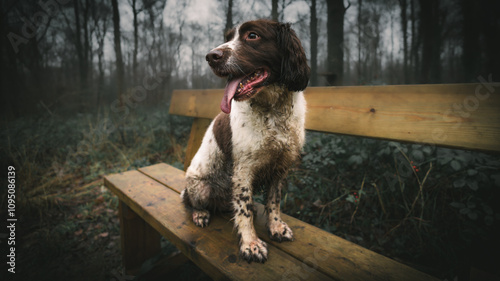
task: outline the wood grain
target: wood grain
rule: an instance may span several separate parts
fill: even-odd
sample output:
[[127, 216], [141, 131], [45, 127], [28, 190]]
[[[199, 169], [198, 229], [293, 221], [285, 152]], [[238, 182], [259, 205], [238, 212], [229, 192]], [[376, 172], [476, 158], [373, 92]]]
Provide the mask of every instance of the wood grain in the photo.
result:
[[[335, 280], [438, 280], [433, 277], [362, 247], [287, 215], [282, 216], [283, 220], [287, 222], [294, 232], [295, 241], [291, 242], [278, 243], [269, 239], [265, 225], [264, 209], [261, 204], [256, 203], [258, 209], [255, 224], [259, 237], [271, 245], [270, 256], [275, 255], [273, 248], [279, 249], [292, 256], [300, 262], [300, 266], [286, 273], [287, 280], [296, 278], [300, 280], [308, 278], [309, 271], [319, 271]], [[142, 173], [173, 190], [180, 191], [185, 187], [183, 172], [163, 163], [139, 169]], [[233, 224], [229, 221], [226, 215], [227, 224]], [[187, 223], [192, 225], [191, 220]], [[212, 227], [212, 222], [208, 227]]]
[[[420, 143], [475, 150], [500, 152], [500, 84], [495, 84], [452, 84], [418, 85], [368, 86], [329, 87], [311, 87], [306, 89], [305, 94], [308, 105], [306, 128], [310, 130], [391, 140]], [[175, 90], [171, 101], [170, 114], [213, 119], [220, 111], [219, 105], [223, 94], [223, 89], [212, 90]]]
[[[158, 164], [134, 171], [105, 176], [105, 184], [120, 198], [120, 214], [125, 267], [136, 267], [144, 260], [158, 251], [158, 232], [178, 247], [181, 251], [214, 279], [241, 280], [293, 279], [324, 280], [438, 280], [433, 277], [352, 243], [287, 215], [282, 216], [295, 233], [295, 242], [277, 243], [269, 239], [263, 214], [263, 206], [259, 204], [255, 222], [257, 232], [269, 245], [269, 261], [264, 265], [247, 263], [237, 256], [238, 250], [236, 238], [229, 216], [213, 216], [210, 225], [203, 229], [196, 227], [181, 203], [179, 193], [185, 186], [184, 172], [165, 164]], [[418, 85], [309, 88], [305, 92], [308, 105], [306, 127], [310, 130], [391, 140], [422, 143], [460, 148], [500, 152], [500, 96], [498, 92], [499, 84], [454, 84], [450, 85]], [[220, 112], [219, 105], [223, 90], [175, 90], [172, 98], [170, 114], [196, 117], [193, 123], [184, 165], [188, 167], [202, 140], [204, 134], [212, 119]]]
[[[259, 263], [248, 263], [238, 256], [238, 243], [237, 238], [233, 231], [233, 224], [217, 215], [213, 217], [208, 228], [199, 228], [192, 223], [191, 217], [182, 204], [179, 194], [174, 191], [180, 187], [170, 188], [137, 171], [129, 171], [124, 173], [105, 176], [105, 185], [116, 194], [118, 198], [172, 243], [210, 276], [217, 280], [275, 280], [287, 275], [289, 271], [301, 266], [300, 261], [271, 245], [269, 249], [272, 254], [264, 265]], [[313, 280], [332, 280], [319, 271], [309, 272], [308, 279]], [[181, 170], [176, 170], [174, 177], [184, 174]], [[170, 173], [174, 170], [165, 170], [165, 173]]]
[[139, 272], [142, 264], [145, 261], [151, 257], [156, 255], [161, 252], [160, 239], [160, 234], [125, 204], [120, 200], [119, 205], [120, 231], [122, 258], [123, 256], [123, 264], [127, 274], [135, 275]]

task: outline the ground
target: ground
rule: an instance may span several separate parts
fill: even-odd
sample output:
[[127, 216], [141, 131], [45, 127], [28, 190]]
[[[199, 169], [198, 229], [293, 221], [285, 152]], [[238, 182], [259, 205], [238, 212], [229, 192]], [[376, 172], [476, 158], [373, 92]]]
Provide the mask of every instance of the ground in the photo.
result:
[[[292, 169], [282, 196], [282, 210], [286, 213], [369, 249], [441, 278], [450, 280], [467, 275], [472, 267], [499, 275], [500, 271], [494, 261], [499, 258], [500, 205], [496, 204], [500, 195], [500, 158], [496, 155], [465, 151], [308, 132], [307, 141], [300, 164]], [[119, 224], [117, 213], [118, 201], [103, 185], [103, 175], [120, 172], [163, 162], [182, 168], [191, 119], [169, 116], [163, 108], [133, 112], [123, 120], [118, 122], [106, 113], [98, 114], [78, 114], [74, 116], [40, 116], [23, 118], [0, 124], [0, 155], [1, 167], [15, 167], [16, 215], [16, 280], [130, 280], [129, 276], [124, 275], [121, 263]], [[188, 263], [177, 270], [180, 280], [203, 280], [207, 278], [192, 264]], [[8, 207], [6, 189], [0, 189], [0, 214], [4, 214]], [[163, 240], [164, 255], [168, 256], [177, 250]], [[0, 231], [0, 244], [5, 245], [7, 234]], [[1, 269], [0, 277], [3, 281], [7, 270]], [[152, 260], [144, 268], [151, 267]]]
[[[50, 208], [43, 214], [43, 220], [35, 213], [22, 215], [18, 220], [21, 227], [18, 231], [20, 234], [18, 256], [15, 280], [131, 280], [135, 278], [124, 273], [121, 263], [119, 219], [118, 218], [118, 200], [103, 185], [101, 178], [73, 189], [65, 189], [55, 194], [50, 194], [48, 198], [53, 198]], [[177, 276], [178, 280], [207, 280], [208, 277], [193, 264], [189, 262], [170, 275]], [[166, 241], [162, 241], [163, 251], [161, 257], [170, 256], [178, 251]], [[147, 262], [144, 266], [144, 272], [150, 269]]]

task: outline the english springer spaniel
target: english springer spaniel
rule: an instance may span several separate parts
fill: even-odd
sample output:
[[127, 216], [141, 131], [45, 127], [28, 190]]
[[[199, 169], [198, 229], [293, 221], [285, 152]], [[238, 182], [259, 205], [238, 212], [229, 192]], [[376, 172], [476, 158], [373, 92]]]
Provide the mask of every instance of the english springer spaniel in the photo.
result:
[[209, 223], [210, 214], [208, 210], [221, 210], [232, 211], [240, 243], [240, 255], [249, 262], [253, 261], [266, 262], [268, 254], [266, 243], [258, 238], [253, 224], [254, 210], [252, 194], [256, 191], [262, 189], [266, 200], [265, 209], [267, 217], [267, 225], [271, 239], [279, 241], [294, 240], [292, 231], [280, 216], [281, 190], [290, 167], [299, 157], [305, 138], [304, 126], [306, 109], [306, 103], [302, 92], [308, 84], [310, 69], [301, 43], [290, 25], [267, 20], [257, 20], [244, 23], [226, 33], [226, 42], [207, 53], [206, 58], [215, 75], [227, 78], [227, 83], [220, 106], [222, 111], [213, 121], [206, 132], [201, 145], [186, 173], [187, 185], [181, 194], [184, 204], [192, 210], [192, 219], [197, 226], [204, 227]]

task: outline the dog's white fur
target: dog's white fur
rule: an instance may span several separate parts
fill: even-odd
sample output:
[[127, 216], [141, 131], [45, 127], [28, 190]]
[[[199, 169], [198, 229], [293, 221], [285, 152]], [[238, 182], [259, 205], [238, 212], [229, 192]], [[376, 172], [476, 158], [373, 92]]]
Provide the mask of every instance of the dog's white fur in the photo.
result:
[[[275, 123], [277, 118], [271, 114], [267, 116], [263, 116], [253, 113], [250, 107], [250, 101], [237, 102], [232, 100], [232, 112], [230, 116], [231, 123], [231, 131], [236, 132], [233, 136], [233, 148], [235, 160], [239, 159], [247, 152], [253, 152], [266, 149], [262, 147], [264, 140], [274, 136], [277, 141], [285, 144], [290, 141], [288, 134], [284, 134], [275, 128], [271, 127], [271, 131], [265, 124], [265, 118], [269, 118], [268, 123]], [[208, 128], [198, 151], [193, 158], [191, 163], [186, 172], [186, 177], [193, 178], [200, 178], [207, 174], [212, 170], [210, 168], [213, 162], [218, 162], [222, 156], [222, 152], [215, 140], [213, 129], [215, 118]], [[293, 93], [293, 101], [294, 107], [292, 115], [285, 126], [291, 131], [298, 133], [299, 146], [302, 147], [305, 141], [305, 128], [306, 102], [302, 91]], [[202, 192], [199, 196], [205, 196]]]

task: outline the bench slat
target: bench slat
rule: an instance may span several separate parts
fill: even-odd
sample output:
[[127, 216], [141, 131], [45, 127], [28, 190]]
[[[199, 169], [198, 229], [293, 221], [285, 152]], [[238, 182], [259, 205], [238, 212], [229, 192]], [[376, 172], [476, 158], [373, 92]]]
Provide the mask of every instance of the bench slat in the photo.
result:
[[[308, 112], [306, 120], [306, 128], [310, 130], [392, 140], [433, 144], [450, 147], [500, 152], [500, 96], [498, 92], [499, 83], [486, 85], [480, 84], [446, 84], [424, 85], [362, 86], [334, 87], [311, 87], [306, 89], [305, 94], [308, 105]], [[219, 106], [223, 93], [221, 89], [211, 90], [175, 90], [171, 99], [170, 114], [213, 119], [220, 111]]]
[[[336, 280], [438, 280], [433, 277], [402, 264], [327, 232], [284, 214], [281, 216], [294, 231], [295, 241], [291, 242], [278, 243], [270, 240], [265, 226], [264, 207], [257, 203], [258, 212], [255, 221], [256, 229], [261, 239], [265, 240], [268, 245], [273, 246], [295, 257], [302, 264], [287, 274], [289, 278], [308, 279], [309, 270], [316, 269]], [[179, 192], [185, 187], [184, 172], [163, 163], [139, 169], [142, 173]], [[274, 249], [270, 249], [270, 257], [274, 256]], [[208, 228], [213, 227], [211, 222]], [[189, 219], [189, 224], [193, 225]]]
[[[249, 264], [238, 256], [238, 243], [236, 235], [234, 235], [232, 223], [218, 216], [214, 216], [208, 228], [199, 228], [192, 223], [191, 216], [185, 210], [178, 193], [155, 180], [137, 171], [129, 171], [124, 173], [105, 176], [105, 185], [117, 195], [119, 199], [123, 202], [172, 243], [195, 263], [214, 279], [221, 280], [272, 280], [279, 276], [286, 275], [289, 270], [299, 267], [302, 263], [271, 245], [268, 247], [272, 254], [264, 265], [256, 263]], [[169, 179], [169, 183], [177, 186], [175, 190], [180, 188], [178, 178], [183, 175], [182, 171], [175, 169], [165, 169], [163, 175]], [[312, 280], [329, 280], [327, 276], [318, 271], [310, 272], [308, 277]]]

